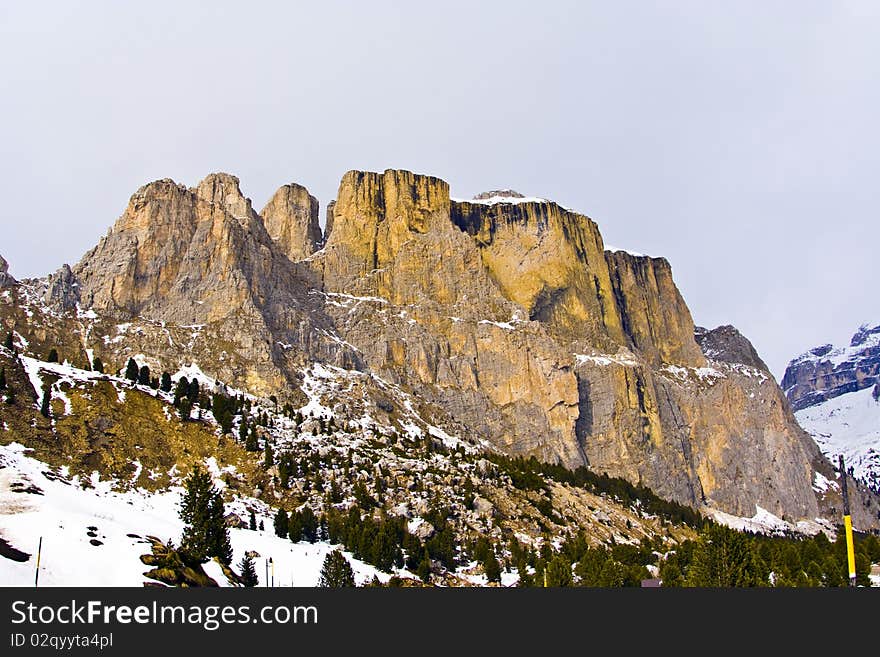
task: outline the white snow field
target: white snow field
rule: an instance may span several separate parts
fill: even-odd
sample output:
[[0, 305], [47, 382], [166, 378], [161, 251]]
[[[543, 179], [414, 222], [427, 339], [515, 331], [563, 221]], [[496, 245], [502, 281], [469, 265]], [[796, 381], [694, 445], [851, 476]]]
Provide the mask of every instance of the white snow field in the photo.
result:
[[843, 454], [847, 468], [852, 465], [855, 477], [865, 480], [876, 488], [880, 483], [880, 402], [872, 398], [872, 387], [831, 398], [820, 404], [797, 411], [795, 415], [799, 423], [814, 439], [824, 454], [836, 465], [839, 454]]
[[[139, 560], [140, 555], [151, 552], [146, 535], [179, 543], [183, 526], [178, 516], [182, 487], [157, 494], [141, 490], [120, 493], [113, 491], [110, 483], [93, 478], [88, 488], [82, 488], [77, 480], [54, 475], [47, 465], [28, 456], [25, 446], [14, 443], [0, 447], [0, 539], [31, 557], [22, 563], [0, 555], [0, 586], [34, 586], [38, 542], [42, 536], [42, 551], [39, 586], [140, 586], [148, 580], [142, 574], [150, 569]], [[256, 500], [249, 500], [253, 506], [265, 510], [256, 517], [264, 523], [265, 531], [230, 528], [230, 536], [234, 552], [233, 569], [247, 550], [260, 554], [255, 560], [261, 587], [266, 585], [266, 560], [271, 558], [273, 567], [268, 574], [276, 586], [316, 586], [326, 553], [337, 547], [324, 542], [295, 544], [274, 534], [268, 507]], [[346, 554], [359, 585], [375, 576], [386, 582], [391, 576]], [[228, 584], [216, 564], [208, 563], [204, 569], [222, 586]], [[227, 511], [236, 510], [245, 521], [244, 500], [227, 505]]]

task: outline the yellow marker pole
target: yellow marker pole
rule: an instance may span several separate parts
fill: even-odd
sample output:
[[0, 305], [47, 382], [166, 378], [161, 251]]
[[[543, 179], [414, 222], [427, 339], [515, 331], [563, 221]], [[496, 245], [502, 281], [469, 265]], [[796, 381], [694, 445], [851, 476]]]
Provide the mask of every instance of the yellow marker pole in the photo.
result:
[[843, 455], [839, 455], [839, 469], [841, 474], [842, 484], [841, 488], [844, 508], [844, 524], [847, 553], [847, 559], [849, 582], [850, 586], [856, 587], [856, 573], [854, 548], [852, 524], [848, 494], [847, 481]]

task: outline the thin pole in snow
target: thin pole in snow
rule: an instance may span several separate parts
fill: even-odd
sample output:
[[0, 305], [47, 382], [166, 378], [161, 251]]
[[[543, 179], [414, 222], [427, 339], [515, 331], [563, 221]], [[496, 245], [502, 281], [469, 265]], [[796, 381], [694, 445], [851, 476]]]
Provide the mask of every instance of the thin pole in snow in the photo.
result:
[[38, 587], [39, 573], [41, 556], [42, 536], [39, 539], [38, 547], [38, 551], [36, 563], [35, 580], [35, 588]]
[[850, 507], [844, 458], [841, 453], [839, 456], [839, 468], [841, 476], [841, 483], [844, 511], [844, 522], [845, 536], [847, 551], [847, 561], [849, 581], [849, 585], [853, 587], [856, 586], [856, 571], [854, 553], [852, 521], [850, 513]]

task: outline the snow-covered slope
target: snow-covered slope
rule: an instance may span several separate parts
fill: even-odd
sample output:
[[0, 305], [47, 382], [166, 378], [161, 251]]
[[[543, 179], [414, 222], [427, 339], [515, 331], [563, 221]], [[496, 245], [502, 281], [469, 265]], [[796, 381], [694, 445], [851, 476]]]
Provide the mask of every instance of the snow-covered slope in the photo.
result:
[[871, 387], [841, 395], [798, 411], [794, 414], [801, 426], [811, 434], [823, 452], [835, 464], [839, 454], [843, 454], [847, 467], [852, 466], [854, 475], [864, 480], [876, 489], [880, 486], [880, 401], [874, 399]]
[[[27, 449], [19, 444], [0, 446], [0, 538], [9, 546], [30, 556], [26, 561], [15, 561], [0, 550], [0, 582], [4, 586], [33, 586], [38, 542], [43, 537], [39, 586], [141, 586], [150, 567], [141, 563], [139, 556], [151, 552], [147, 534], [178, 543], [183, 526], [177, 514], [182, 488], [157, 493], [140, 490], [122, 492], [113, 491], [110, 483], [96, 478], [84, 489], [80, 481], [53, 474], [47, 465], [27, 455]], [[248, 507], [265, 508], [265, 514], [256, 516], [268, 528], [264, 531], [230, 528], [235, 566], [247, 550], [259, 553], [256, 564], [261, 587], [266, 585], [266, 559], [272, 558], [275, 586], [315, 586], [326, 554], [335, 548], [327, 543], [293, 543], [274, 534], [268, 508], [259, 501], [247, 498]], [[376, 577], [386, 582], [391, 576], [357, 560], [346, 552], [359, 584]], [[239, 498], [226, 508], [245, 518], [244, 501]], [[229, 583], [208, 563], [205, 570], [222, 586]]]
[[880, 381], [880, 322], [864, 322], [853, 335], [848, 345], [838, 346], [827, 344], [816, 347], [792, 360], [789, 364], [783, 377], [782, 386], [800, 424], [814, 439], [824, 454], [836, 465], [840, 454], [844, 456], [847, 468], [852, 468], [855, 477], [863, 480], [876, 490], [880, 490], [880, 403], [877, 398]]

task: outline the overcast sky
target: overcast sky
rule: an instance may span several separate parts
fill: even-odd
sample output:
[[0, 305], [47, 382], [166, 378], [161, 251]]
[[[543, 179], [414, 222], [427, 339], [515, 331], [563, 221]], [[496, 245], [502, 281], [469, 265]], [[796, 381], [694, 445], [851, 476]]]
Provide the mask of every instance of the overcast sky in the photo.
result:
[[80, 259], [122, 212], [130, 195], [146, 181], [168, 177], [191, 186], [213, 170], [235, 173], [258, 211], [277, 187], [292, 180], [306, 185], [326, 206], [346, 169], [402, 168], [443, 177], [460, 198], [500, 186], [553, 199], [596, 219], [607, 243], [668, 258], [697, 325], [735, 324], [750, 338], [778, 377], [795, 354], [822, 342], [847, 339], [863, 320], [878, 316], [880, 178], [880, 2], [708, 2], [415, 2], [150, 2], [140, 3], [7, 2], [0, 4], [0, 250], [15, 277], [38, 276]]

